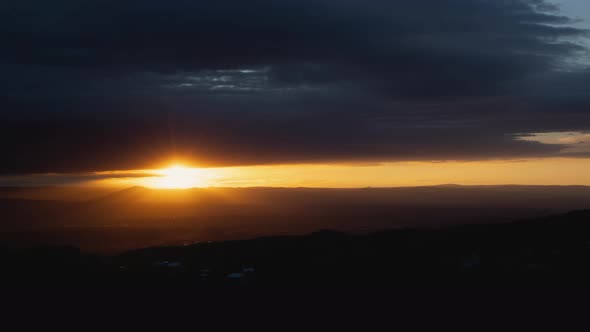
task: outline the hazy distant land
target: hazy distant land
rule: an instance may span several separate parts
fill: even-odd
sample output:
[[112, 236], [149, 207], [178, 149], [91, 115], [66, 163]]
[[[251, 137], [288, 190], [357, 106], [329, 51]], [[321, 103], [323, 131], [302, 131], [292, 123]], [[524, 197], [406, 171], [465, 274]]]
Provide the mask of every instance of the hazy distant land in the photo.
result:
[[55, 187], [15, 188], [0, 188], [0, 244], [12, 246], [27, 246], [44, 244], [77, 246], [86, 251], [113, 252], [153, 246], [190, 244], [198, 242], [235, 240], [267, 236], [304, 234], [324, 229], [361, 233], [403, 228], [435, 228], [459, 224], [496, 223], [549, 215], [590, 208], [590, 186], [467, 186], [445, 185], [429, 187], [339, 189], [281, 188], [216, 188], [180, 190], [160, 190], [135, 187], [119, 190], [103, 188]]

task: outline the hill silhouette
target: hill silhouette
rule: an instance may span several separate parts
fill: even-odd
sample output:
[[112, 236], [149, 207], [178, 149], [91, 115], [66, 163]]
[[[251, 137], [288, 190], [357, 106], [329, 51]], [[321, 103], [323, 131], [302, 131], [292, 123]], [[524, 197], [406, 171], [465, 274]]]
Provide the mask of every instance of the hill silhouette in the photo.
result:
[[362, 235], [326, 230], [319, 231], [308, 235], [263, 237], [250, 240], [199, 243], [177, 247], [155, 247], [106, 256], [84, 254], [74, 247], [40, 247], [28, 249], [0, 249], [0, 257], [5, 265], [12, 267], [0, 276], [5, 285], [128, 285], [162, 286], [167, 285], [204, 287], [219, 286], [357, 286], [378, 287], [423, 286], [477, 286], [492, 287], [502, 285], [535, 286], [585, 286], [590, 275], [590, 211], [586, 210], [536, 219], [500, 224], [467, 225], [436, 229], [403, 229]]
[[590, 208], [590, 188], [581, 186], [452, 186], [393, 188], [333, 189], [298, 188], [199, 188], [183, 190], [164, 190], [134, 187], [118, 190], [99, 188], [0, 188], [0, 245], [23, 246], [47, 244], [54, 245], [72, 245], [91, 252], [114, 252], [159, 245], [175, 245], [200, 241], [228, 241], [265, 236], [306, 234], [322, 229], [329, 229], [354, 233], [364, 233], [409, 227], [438, 228], [461, 224], [500, 223], [567, 212], [573, 210]]

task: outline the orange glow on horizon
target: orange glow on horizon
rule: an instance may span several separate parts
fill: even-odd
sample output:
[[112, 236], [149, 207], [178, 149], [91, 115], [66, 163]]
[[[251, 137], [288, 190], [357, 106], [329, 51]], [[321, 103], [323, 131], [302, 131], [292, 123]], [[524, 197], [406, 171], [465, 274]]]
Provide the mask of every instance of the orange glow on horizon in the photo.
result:
[[[518, 184], [527, 185], [590, 185], [590, 158], [544, 158], [539, 159], [482, 161], [464, 162], [460, 161], [438, 162], [399, 162], [358, 165], [352, 164], [314, 164], [202, 168], [195, 168], [178, 164], [162, 169], [111, 172], [120, 176], [94, 182], [100, 184], [123, 186], [140, 186], [165, 189], [186, 189], [194, 187], [312, 187], [335, 188], [426, 186], [443, 184], [484, 185]], [[146, 174], [146, 176], [125, 177], [120, 174]]]
[[187, 189], [197, 187], [205, 187], [210, 185], [209, 181], [211, 177], [206, 170], [186, 167], [180, 164], [177, 164], [161, 170], [154, 171], [154, 177], [142, 179], [140, 184], [146, 185], [146, 187], [162, 189]]

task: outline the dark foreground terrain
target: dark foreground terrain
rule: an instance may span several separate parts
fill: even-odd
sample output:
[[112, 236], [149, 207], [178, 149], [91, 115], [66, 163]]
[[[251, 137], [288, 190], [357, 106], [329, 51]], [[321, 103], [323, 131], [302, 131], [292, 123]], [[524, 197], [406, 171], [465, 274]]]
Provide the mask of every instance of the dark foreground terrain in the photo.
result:
[[382, 287], [425, 286], [549, 286], [554, 287], [587, 285], [590, 277], [590, 210], [511, 223], [470, 225], [438, 229], [406, 229], [361, 235], [355, 235], [333, 231], [322, 231], [303, 236], [265, 237], [251, 240], [201, 243], [176, 247], [160, 247], [130, 251], [115, 255], [97, 255], [85, 254], [73, 247], [38, 247], [30, 249], [0, 249], [0, 258], [3, 268], [2, 285], [48, 286], [59, 285], [105, 286], [110, 285], [135, 286], [190, 286], [199, 287], [222, 286], [374, 286]]

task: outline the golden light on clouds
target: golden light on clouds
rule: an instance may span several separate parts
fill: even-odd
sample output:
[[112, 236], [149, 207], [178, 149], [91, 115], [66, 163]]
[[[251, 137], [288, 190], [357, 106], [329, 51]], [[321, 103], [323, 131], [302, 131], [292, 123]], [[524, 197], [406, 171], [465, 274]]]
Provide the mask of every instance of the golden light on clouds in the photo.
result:
[[562, 146], [561, 153], [567, 154], [568, 153], [590, 153], [590, 133], [586, 132], [546, 132], [542, 133], [533, 133], [519, 137], [520, 140], [535, 142], [551, 145], [558, 145]]
[[516, 184], [529, 185], [590, 185], [590, 158], [540, 158], [536, 159], [516, 160], [424, 162], [400, 162], [365, 164], [320, 164], [276, 165], [236, 167], [202, 168], [194, 167], [190, 164], [170, 164], [164, 168], [148, 170], [134, 170], [99, 172], [78, 174], [37, 174], [0, 177], [0, 186], [50, 186], [69, 185], [113, 186], [120, 187], [139, 186], [164, 189], [184, 189], [196, 187], [313, 187], [336, 188], [422, 186], [443, 184], [484, 185]]
[[177, 164], [170, 167], [160, 170], [153, 171], [155, 176], [142, 179], [138, 179], [139, 183], [137, 183], [148, 187], [162, 189], [185, 189], [197, 187], [206, 187], [214, 185], [211, 181], [213, 177], [211, 170], [205, 169], [187, 167]]
[[123, 177], [101, 180], [104, 183], [125, 186], [137, 185], [146, 187], [175, 189], [197, 187], [325, 187], [330, 188], [365, 187], [425, 186], [451, 183], [469, 185], [521, 184], [526, 185], [590, 185], [590, 158], [546, 158], [545, 159], [507, 160], [462, 162], [455, 161], [443, 162], [402, 162], [361, 165], [348, 164], [304, 165], [279, 165], [212, 168], [195, 168], [177, 165], [158, 170], [130, 171], [143, 175], [139, 177]]

